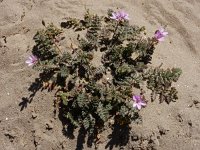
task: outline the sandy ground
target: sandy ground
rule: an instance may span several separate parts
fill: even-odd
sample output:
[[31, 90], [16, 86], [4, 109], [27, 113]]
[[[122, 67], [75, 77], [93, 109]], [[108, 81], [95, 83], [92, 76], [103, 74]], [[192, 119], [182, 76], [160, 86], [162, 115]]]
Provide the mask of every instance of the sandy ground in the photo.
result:
[[[24, 63], [29, 55], [34, 44], [32, 38], [38, 29], [42, 28], [41, 21], [52, 22], [57, 25], [67, 17], [71, 16], [76, 17], [81, 17], [87, 7], [95, 13], [104, 14], [108, 8], [114, 9], [119, 8], [128, 12], [130, 16], [132, 24], [145, 25], [149, 35], [153, 35], [155, 30], [162, 25], [167, 25], [169, 35], [166, 40], [158, 45], [155, 55], [152, 62], [156, 66], [163, 62], [163, 67], [181, 67], [184, 72], [176, 86], [179, 92], [179, 99], [176, 103], [166, 104], [160, 104], [156, 101], [148, 104], [146, 108], [141, 111], [143, 118], [142, 124], [134, 126], [132, 133], [138, 136], [132, 137], [124, 149], [150, 149], [149, 145], [153, 143], [155, 149], [162, 150], [196, 150], [200, 149], [200, 54], [200, 0], [124, 0], [124, 2], [117, 0], [0, 0], [0, 104], [0, 150], [63, 150], [72, 150], [76, 149], [78, 143], [76, 139], [68, 139], [63, 132], [63, 126], [61, 121], [54, 115], [53, 98], [53, 93], [43, 92], [37, 92], [32, 102], [20, 112], [22, 108], [21, 102], [32, 93], [28, 89], [39, 73], [30, 68]], [[109, 149], [109, 140], [105, 137], [97, 149], [102, 150], [106, 147]], [[94, 149], [94, 147], [89, 148], [85, 144], [83, 149]], [[114, 149], [120, 149], [114, 145]]]

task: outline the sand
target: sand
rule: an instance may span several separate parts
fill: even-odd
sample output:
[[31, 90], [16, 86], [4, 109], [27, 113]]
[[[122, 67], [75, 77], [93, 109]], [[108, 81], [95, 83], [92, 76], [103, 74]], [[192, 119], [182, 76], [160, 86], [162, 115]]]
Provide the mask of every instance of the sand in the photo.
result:
[[[44, 20], [47, 23], [53, 22], [57, 26], [63, 21], [65, 17], [81, 17], [87, 8], [96, 13], [105, 14], [108, 8], [116, 9], [117, 8], [122, 9], [129, 13], [131, 20], [131, 24], [136, 24], [141, 26], [145, 25], [148, 35], [153, 35], [155, 30], [162, 25], [167, 27], [169, 34], [165, 41], [159, 44], [156, 50], [153, 60], [153, 65], [158, 66], [162, 62], [164, 63], [163, 67], [182, 67], [183, 73], [180, 79], [175, 85], [179, 92], [179, 100], [175, 103], [168, 105], [164, 103], [160, 104], [156, 101], [149, 103], [147, 107], [140, 112], [143, 117], [143, 122], [138, 125], [134, 125], [132, 131], [137, 137], [132, 137], [126, 146], [122, 147], [126, 150], [131, 149], [148, 149], [152, 143], [155, 149], [162, 150], [198, 150], [200, 147], [200, 62], [200, 0], [126, 0], [122, 1], [116, 0], [0, 0], [0, 100], [0, 150], [63, 150], [72, 150], [76, 149], [78, 143], [76, 138], [70, 139], [64, 135], [62, 122], [54, 113], [54, 93], [48, 93], [47, 91], [37, 92], [33, 100], [22, 110], [22, 101], [32, 93], [28, 89], [31, 84], [38, 76], [38, 72], [33, 70], [24, 63], [27, 58], [30, 54], [35, 42], [32, 39], [37, 30], [43, 27], [40, 21]], [[108, 144], [110, 140], [105, 136], [102, 140], [98, 149], [104, 150], [107, 144], [107, 149], [111, 148]], [[94, 147], [90, 148], [85, 144], [83, 149], [94, 149]], [[114, 146], [113, 149], [120, 149]], [[78, 131], [75, 131], [76, 136]]]

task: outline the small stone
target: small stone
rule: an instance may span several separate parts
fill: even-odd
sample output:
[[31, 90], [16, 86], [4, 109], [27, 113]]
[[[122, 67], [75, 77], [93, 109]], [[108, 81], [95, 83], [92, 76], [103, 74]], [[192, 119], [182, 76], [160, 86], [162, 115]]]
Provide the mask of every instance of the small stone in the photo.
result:
[[198, 100], [194, 100], [193, 102], [195, 105], [199, 103], [200, 103]]
[[168, 131], [170, 130], [163, 128], [165, 127], [159, 126], [158, 125], [158, 129], [161, 136], [166, 134], [167, 130]]
[[112, 126], [114, 124], [114, 120], [112, 119], [110, 119], [109, 122]]
[[139, 138], [138, 135], [132, 135], [131, 137], [132, 141], [136, 141], [140, 139]]
[[52, 122], [51, 123], [50, 121], [46, 123], [46, 129], [50, 130], [53, 129], [54, 126]]
[[156, 136], [152, 136], [151, 139], [156, 146], [159, 146], [160, 145], [159, 141]]
[[161, 111], [159, 110], [157, 112], [159, 116], [161, 113]]
[[194, 100], [193, 103], [197, 109], [198, 108], [200, 107], [199, 105], [200, 103], [198, 100]]
[[65, 141], [62, 143], [62, 147], [63, 149], [67, 149], [67, 143]]
[[5, 119], [6, 120], [8, 120], [7, 116]]
[[37, 115], [34, 111], [32, 114], [32, 118], [34, 119], [37, 118]]
[[193, 105], [194, 104], [189, 104], [188, 107], [192, 107]]
[[182, 118], [181, 114], [178, 114], [177, 117], [177, 119], [179, 122], [183, 122], [183, 118]]
[[12, 131], [11, 132], [10, 134], [9, 132], [4, 134], [5, 136], [9, 138], [10, 142], [13, 142], [15, 138], [16, 137]]
[[192, 127], [192, 121], [190, 119], [188, 122], [188, 125]]

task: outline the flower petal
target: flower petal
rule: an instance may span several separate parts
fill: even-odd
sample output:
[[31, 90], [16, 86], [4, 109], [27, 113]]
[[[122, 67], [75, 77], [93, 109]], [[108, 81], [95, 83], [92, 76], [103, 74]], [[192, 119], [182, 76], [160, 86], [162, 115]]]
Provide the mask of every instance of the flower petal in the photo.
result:
[[29, 64], [29, 63], [33, 62], [30, 60], [26, 60], [25, 63]]
[[112, 16], [109, 18], [113, 19], [116, 19], [116, 16]]
[[140, 110], [141, 109], [141, 105], [137, 104], [137, 108]]
[[164, 41], [164, 37], [162, 37], [160, 38], [156, 39], [159, 41]]
[[143, 102], [138, 103], [142, 106], [146, 106], [146, 104], [147, 103]]
[[168, 32], [164, 32], [162, 33], [164, 36], [168, 35]]
[[134, 95], [133, 98], [134, 101], [140, 101], [141, 100], [141, 96], [139, 95]]
[[133, 107], [136, 108], [137, 107], [137, 103], [133, 103]]
[[137, 101], [135, 95], [133, 95], [132, 99], [135, 101]]
[[34, 63], [29, 63], [28, 66], [32, 66], [33, 64]]
[[128, 15], [124, 17], [126, 20], [130, 20], [128, 16]]
[[28, 59], [31, 60], [33, 59], [32, 56], [29, 56]]
[[118, 21], [127, 20], [129, 20], [128, 15], [126, 12], [122, 11], [117, 11], [119, 12], [113, 12], [111, 17], [110, 18]]

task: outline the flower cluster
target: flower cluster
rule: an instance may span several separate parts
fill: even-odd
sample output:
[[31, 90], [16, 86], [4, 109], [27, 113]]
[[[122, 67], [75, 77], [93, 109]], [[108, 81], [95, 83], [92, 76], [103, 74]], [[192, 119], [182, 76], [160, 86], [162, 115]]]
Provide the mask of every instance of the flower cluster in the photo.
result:
[[117, 11], [119, 12], [113, 12], [111, 17], [110, 18], [118, 21], [129, 20], [129, 16], [126, 12], [122, 11]]
[[[118, 21], [122, 21], [129, 20], [129, 14], [124, 11], [120, 11], [116, 12], [113, 12], [111, 17], [110, 18], [115, 20]], [[161, 27], [159, 30], [156, 30], [154, 37], [157, 41], [162, 42], [160, 41], [164, 41], [164, 39], [168, 34], [167, 30], [166, 32], [165, 29]]]
[[164, 39], [168, 34], [167, 30], [166, 32], [165, 29], [161, 27], [159, 30], [156, 30], [154, 37], [156, 40], [160, 42], [160, 41], [164, 41]]
[[133, 102], [133, 107], [139, 110], [143, 107], [141, 106], [146, 106], [146, 103], [141, 96], [142, 95], [134, 95], [133, 98], [134, 104]]
[[37, 56], [33, 55], [29, 56], [27, 60], [24, 62], [29, 65], [27, 66], [32, 66], [38, 62], [38, 60]]

